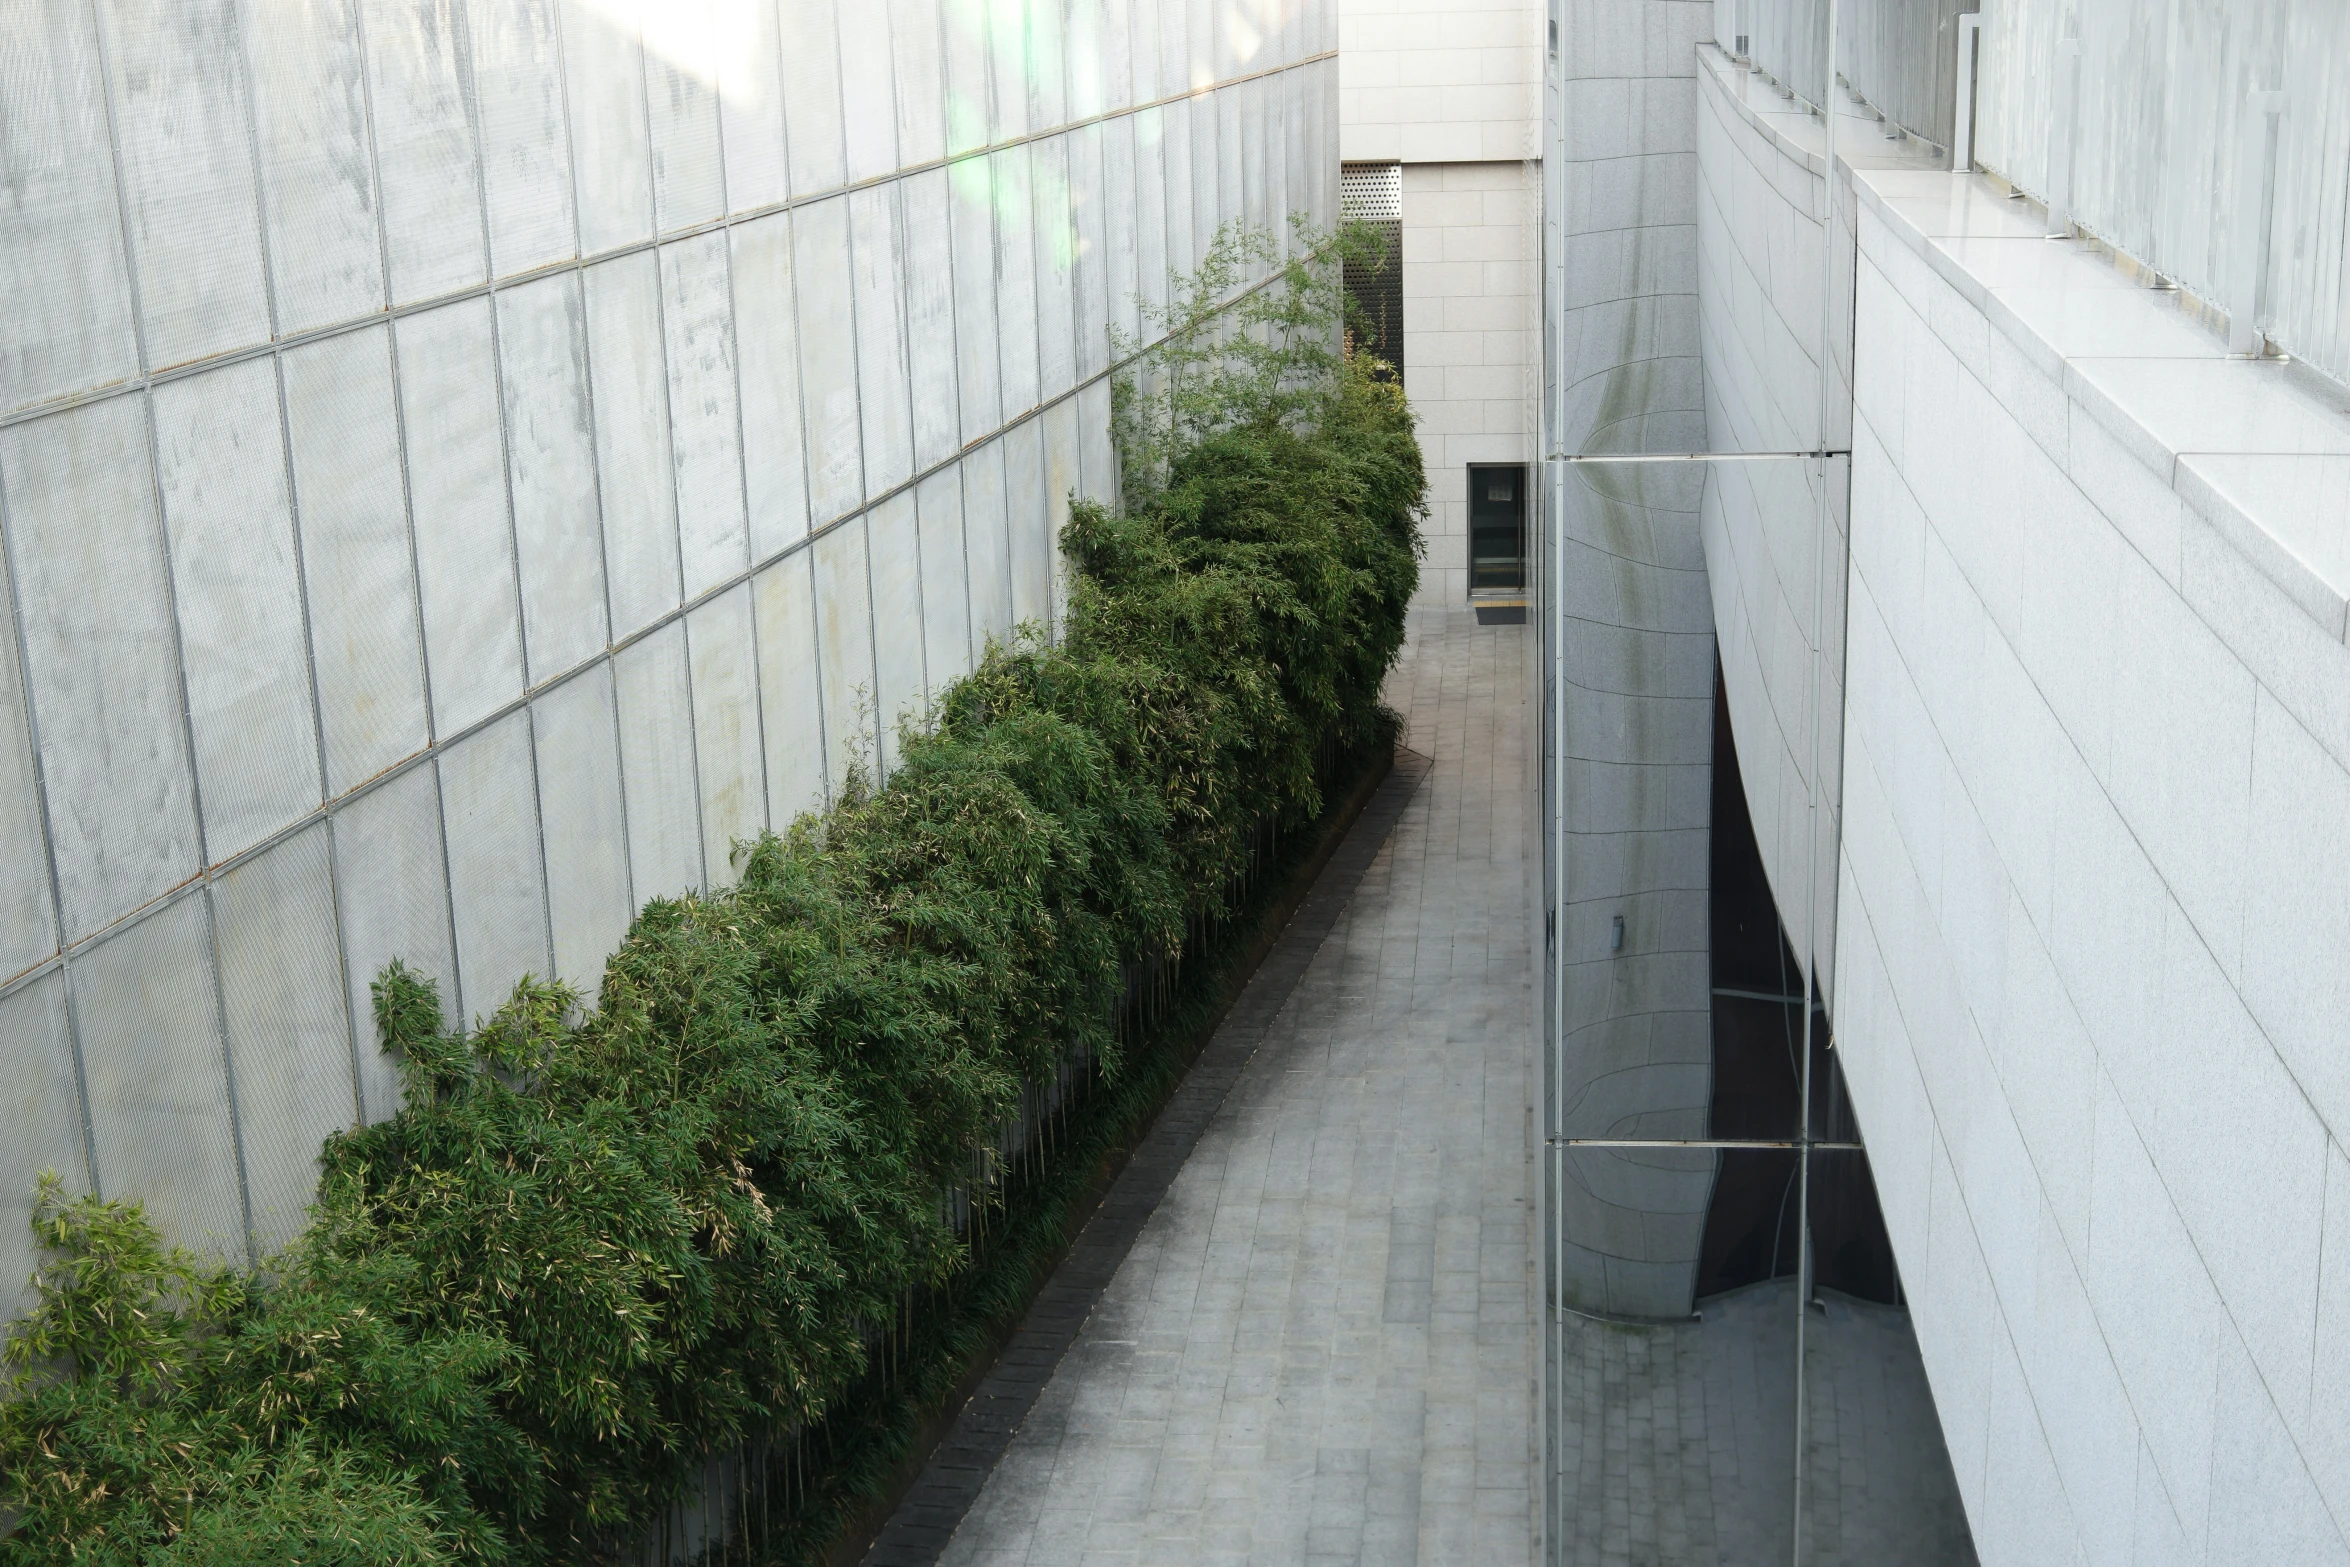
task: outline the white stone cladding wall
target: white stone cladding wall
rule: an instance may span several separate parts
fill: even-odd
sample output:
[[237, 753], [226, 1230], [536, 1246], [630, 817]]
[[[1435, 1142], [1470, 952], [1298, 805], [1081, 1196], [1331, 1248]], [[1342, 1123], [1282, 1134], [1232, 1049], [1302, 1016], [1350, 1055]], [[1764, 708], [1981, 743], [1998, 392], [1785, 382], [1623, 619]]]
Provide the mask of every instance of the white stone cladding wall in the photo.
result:
[[1417, 597], [1423, 603], [1457, 604], [1468, 598], [1468, 464], [1531, 463], [1535, 455], [1536, 239], [1537, 174], [1522, 162], [1406, 164], [1402, 172], [1402, 236], [1406, 385], [1430, 481], [1427, 547]]
[[1532, 0], [1464, 0], [1442, 5], [1423, 0], [1340, 0], [1341, 156], [1348, 162], [1463, 163], [1523, 160], [1537, 156], [1544, 8]]
[[1329, 0], [779, 0], [669, 8], [600, 0], [462, 0], [266, 8], [233, 0], [24, 0], [0, 29], [0, 576], [0, 1315], [22, 1306], [34, 1172], [147, 1204], [175, 1240], [238, 1256], [298, 1229], [325, 1133], [396, 1108], [396, 1074], [376, 1047], [367, 984], [395, 956], [437, 978], [455, 1016], [487, 1013], [526, 970], [591, 986], [634, 910], [649, 897], [727, 882], [731, 845], [827, 800], [858, 742], [920, 705], [1018, 621], [1053, 622], [1059, 587], [1053, 541], [1071, 494], [1110, 495], [1109, 338], [1228, 222], [1336, 217], [1336, 23]]
[[[2291, 449], [2350, 451], [2350, 419], [2287, 409], [2280, 376], [2160, 339], [2122, 279], [2037, 238], [2029, 213], [1997, 238], [2001, 202], [1969, 198], [1946, 176], [1920, 176], [1861, 213], [1837, 1035], [1960, 1487], [1985, 1567], [2025, 1563], [2321, 1563], [2350, 1561], [2350, 1167], [2342, 1142], [2350, 1120], [2350, 665], [2336, 596], [2327, 622], [2183, 495], [2192, 461], [2132, 427], [2091, 383], [2201, 385], [2193, 405], [2146, 391], [2173, 429], [2258, 419]], [[2201, 353], [2211, 364], [2065, 360], [2015, 325], [2021, 315], [2049, 323], [2088, 353]], [[1933, 266], [1883, 211], [1932, 236], [1974, 224]], [[1977, 281], [1964, 292], [1944, 272], [1951, 256]]]
[[1538, 157], [1543, 10], [1531, 0], [1477, 0], [1453, 7], [1415, 0], [1339, 0], [1341, 149], [1346, 161], [1401, 163], [1405, 378], [1430, 476], [1428, 544], [1417, 600], [1455, 605], [1467, 597], [1467, 464], [1531, 462], [1535, 456], [1539, 175], [1531, 160]]

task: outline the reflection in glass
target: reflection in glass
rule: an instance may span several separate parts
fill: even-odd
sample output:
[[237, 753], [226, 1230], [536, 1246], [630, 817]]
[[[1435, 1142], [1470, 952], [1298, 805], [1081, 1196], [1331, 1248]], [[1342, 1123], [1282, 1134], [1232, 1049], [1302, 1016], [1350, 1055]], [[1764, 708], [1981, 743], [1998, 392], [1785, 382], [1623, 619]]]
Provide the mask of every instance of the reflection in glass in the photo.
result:
[[1707, 789], [1713, 728], [1712, 615], [1698, 530], [1705, 465], [1689, 463], [1581, 463], [1554, 467], [1548, 542], [1556, 565], [1554, 613], [1574, 630], [1571, 653], [1553, 673], [1556, 786], [1563, 810], [1552, 845], [1558, 900], [1553, 949], [1559, 973], [1553, 1130], [1568, 1137], [1703, 1138], [1711, 1089], [1706, 919]]
[[[1551, 1534], [1560, 1563], [1972, 1562], [1971, 1551], [1821, 990], [1783, 915], [1833, 863], [1833, 815], [1809, 807], [1823, 769], [1813, 749], [1811, 678], [1825, 635], [1770, 647], [1749, 637], [1736, 680], [1724, 675], [1740, 617], [1788, 607], [1816, 550], [1842, 557], [1821, 484], [1842, 485], [1842, 467], [1801, 459], [1565, 464], [1551, 497], [1556, 665], [1549, 671], [1559, 815], [1551, 827], [1555, 1048], [1549, 1066]], [[1724, 587], [1743, 575], [1779, 595], [1725, 604]], [[1834, 592], [1805, 592], [1802, 609], [1841, 605]], [[1742, 712], [1732, 690], [1759, 692], [1766, 705]], [[1750, 766], [1737, 741], [1767, 748]]]
[[[1792, 1242], [1799, 1225], [1786, 1201], [1732, 1203], [1745, 1218], [1738, 1234], [1724, 1236], [1725, 1252], [1753, 1260], [1758, 1276], [1705, 1296], [1696, 1312], [1672, 1323], [1636, 1323], [1567, 1311], [1555, 1312], [1557, 1559], [1573, 1567], [1630, 1561], [1682, 1567], [1788, 1563], [1793, 1549], [1797, 1336]], [[1686, 1166], [1715, 1166], [1751, 1193], [1792, 1194], [1797, 1154], [1787, 1149], [1738, 1154], [1674, 1149]], [[1774, 1277], [1772, 1257], [1784, 1241], [1788, 1266]]]
[[1720, 0], [1701, 21], [1689, 115], [1622, 112], [1631, 82], [1598, 26], [1560, 28], [1546, 116], [1545, 494], [1534, 518], [1544, 608], [1550, 1057], [1547, 1067], [1553, 1559], [1567, 1563], [1971, 1563], [1974, 1559], [1832, 1034], [1856, 226], [1848, 169], [1946, 165], [1960, 0]]
[[1616, 1320], [1662, 1323], [1686, 1321], [1691, 1315], [1701, 1251], [1721, 1155], [1715, 1149], [1668, 1146], [1597, 1147], [1569, 1145], [1561, 1148], [1555, 1206], [1559, 1246], [1555, 1297], [1564, 1310]]
[[1803, 1035], [1803, 972], [1780, 921], [1754, 832], [1718, 662], [1715, 676], [1709, 917], [1714, 1073], [1709, 1135], [1725, 1139], [1789, 1138], [1800, 1130]]
[[1808, 1195], [1812, 1278], [1804, 1343], [1805, 1393], [1800, 1560], [1808, 1567], [1900, 1563], [1907, 1567], [1972, 1567], [1976, 1557], [1864, 1153], [1821, 1149], [1812, 1153]]

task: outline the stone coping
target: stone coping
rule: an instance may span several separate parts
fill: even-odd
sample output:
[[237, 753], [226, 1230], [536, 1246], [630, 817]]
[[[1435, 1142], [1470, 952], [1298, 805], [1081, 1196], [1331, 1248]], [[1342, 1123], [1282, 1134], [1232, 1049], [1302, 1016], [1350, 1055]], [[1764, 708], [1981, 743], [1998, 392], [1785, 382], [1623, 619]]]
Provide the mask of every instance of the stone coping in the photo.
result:
[[[2243, 358], [2227, 353], [2218, 312], [2182, 289], [2148, 286], [2152, 277], [2094, 239], [2049, 238], [2043, 208], [1992, 175], [1951, 173], [1917, 143], [1887, 142], [1873, 115], [1840, 97], [1835, 156], [1858, 210], [1876, 214], [1887, 234], [1914, 252], [2159, 482], [2336, 641], [2350, 641], [2350, 390], [2286, 357]], [[1817, 115], [1785, 98], [1713, 43], [1696, 48], [1701, 72], [1724, 105], [1816, 179], [1826, 167], [1826, 127]]]
[[[1701, 76], [1717, 88], [1720, 98], [1756, 132], [1817, 179], [1826, 168], [1827, 126], [1817, 114], [1782, 94], [1754, 69], [1739, 64], [1716, 44], [1708, 40], [1696, 46]], [[1873, 168], [1938, 169], [1939, 158], [1911, 139], [1888, 139], [1876, 114], [1843, 94], [1837, 94], [1836, 161], [1847, 170]]]
[[2285, 358], [2231, 356], [2206, 309], [2182, 290], [2148, 286], [2096, 241], [2047, 237], [2040, 206], [2008, 197], [2005, 184], [1990, 176], [1919, 170], [1856, 169], [1849, 176], [1860, 210], [1876, 215], [1888, 236], [1914, 252], [2077, 406], [2336, 641], [2350, 634], [2350, 391]]

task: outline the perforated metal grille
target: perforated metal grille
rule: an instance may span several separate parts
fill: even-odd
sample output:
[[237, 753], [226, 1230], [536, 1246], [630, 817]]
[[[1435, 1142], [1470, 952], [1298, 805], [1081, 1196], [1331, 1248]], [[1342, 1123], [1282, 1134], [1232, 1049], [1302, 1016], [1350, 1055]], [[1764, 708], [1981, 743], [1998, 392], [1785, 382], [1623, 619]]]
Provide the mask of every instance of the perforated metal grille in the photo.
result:
[[1404, 378], [1404, 305], [1402, 281], [1399, 164], [1347, 164], [1341, 168], [1341, 205], [1346, 219], [1368, 225], [1382, 240], [1381, 254], [1375, 260], [1347, 262], [1344, 280], [1353, 309], [1350, 325], [1357, 346], [1389, 364], [1399, 382]]
[[1400, 221], [1401, 172], [1399, 163], [1346, 163], [1341, 167], [1341, 207], [1345, 218], [1370, 222]]

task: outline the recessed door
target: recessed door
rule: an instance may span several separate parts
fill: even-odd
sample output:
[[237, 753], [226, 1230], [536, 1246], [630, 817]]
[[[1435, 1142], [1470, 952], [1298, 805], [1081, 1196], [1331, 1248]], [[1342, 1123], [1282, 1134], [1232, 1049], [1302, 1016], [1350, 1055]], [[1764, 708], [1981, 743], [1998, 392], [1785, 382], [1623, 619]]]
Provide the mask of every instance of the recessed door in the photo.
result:
[[1524, 551], [1525, 547], [1526, 466], [1522, 464], [1470, 465], [1469, 469], [1469, 585], [1471, 593], [1523, 590], [1525, 583]]

